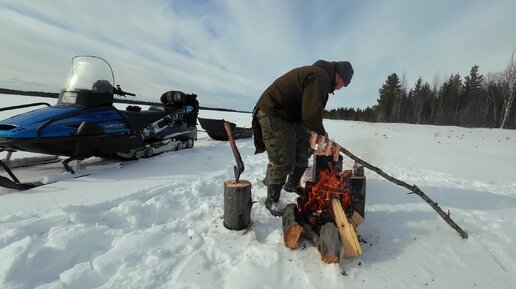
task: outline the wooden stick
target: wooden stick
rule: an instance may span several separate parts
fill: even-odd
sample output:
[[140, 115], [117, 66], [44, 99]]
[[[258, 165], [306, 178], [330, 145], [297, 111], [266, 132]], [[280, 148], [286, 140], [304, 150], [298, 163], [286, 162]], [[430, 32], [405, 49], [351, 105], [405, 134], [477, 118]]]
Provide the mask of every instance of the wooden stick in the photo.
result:
[[344, 253], [346, 257], [352, 257], [357, 256], [362, 254], [362, 250], [360, 245], [355, 231], [352, 225], [348, 221], [341, 204], [341, 201], [337, 198], [332, 198], [332, 209], [337, 227], [344, 249]]
[[435, 202], [430, 198], [422, 191], [415, 185], [410, 185], [406, 183], [387, 174], [377, 167], [374, 166], [359, 158], [341, 146], [340, 151], [352, 159], [361, 164], [365, 167], [375, 172], [386, 179], [400, 186], [404, 187], [408, 189], [414, 193], [419, 196], [433, 208], [452, 228], [456, 230], [463, 239], [467, 239], [468, 235], [461, 227], [454, 222], [450, 216], [450, 212], [446, 213], [437, 205], [439, 204]]

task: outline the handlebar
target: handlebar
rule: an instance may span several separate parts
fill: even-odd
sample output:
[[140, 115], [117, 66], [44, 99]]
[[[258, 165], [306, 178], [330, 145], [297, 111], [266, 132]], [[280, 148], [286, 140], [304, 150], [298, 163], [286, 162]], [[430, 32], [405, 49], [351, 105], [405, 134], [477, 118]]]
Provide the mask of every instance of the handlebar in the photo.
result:
[[120, 85], [116, 85], [116, 88], [114, 88], [114, 94], [116, 94], [122, 96], [127, 96], [127, 95], [131, 96], [135, 96], [135, 94], [133, 93], [126, 92], [121, 89]]

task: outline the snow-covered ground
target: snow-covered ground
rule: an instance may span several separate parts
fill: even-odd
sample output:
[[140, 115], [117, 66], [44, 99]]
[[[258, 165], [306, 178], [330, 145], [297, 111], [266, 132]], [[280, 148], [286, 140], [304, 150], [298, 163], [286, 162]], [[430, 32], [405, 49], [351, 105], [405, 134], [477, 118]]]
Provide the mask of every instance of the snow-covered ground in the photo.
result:
[[[390, 124], [324, 120], [330, 136], [353, 153], [397, 178], [418, 186], [445, 210], [450, 210], [452, 218], [470, 235], [465, 241], [439, 217], [421, 198], [367, 170], [366, 220], [357, 230], [368, 242], [362, 243], [363, 255], [351, 259], [341, 258], [340, 264], [327, 265], [321, 262], [318, 251], [308, 240], [295, 252], [283, 246], [281, 219], [272, 217], [263, 206], [267, 189], [260, 183], [267, 163], [266, 154], [254, 155], [253, 139], [236, 140], [246, 168], [241, 177], [253, 184], [252, 229], [246, 233], [226, 230], [222, 225], [224, 180], [233, 178], [234, 159], [228, 143], [212, 140], [202, 131], [193, 149], [167, 153], [148, 159], [123, 163], [121, 168], [114, 168], [82, 178], [67, 180], [23, 192], [0, 189], [0, 288], [298, 288], [516, 288], [516, 130], [476, 129], [400, 124]], [[251, 114], [211, 111], [200, 111], [201, 117], [226, 119], [249, 128], [251, 121]], [[2, 106], [41, 101], [40, 98], [0, 95]], [[294, 201], [295, 195], [282, 192], [283, 204]], [[18, 172], [30, 175], [38, 173], [24, 169]], [[352, 162], [346, 158], [345, 167], [352, 167]], [[10, 114], [1, 112], [0, 119]]]

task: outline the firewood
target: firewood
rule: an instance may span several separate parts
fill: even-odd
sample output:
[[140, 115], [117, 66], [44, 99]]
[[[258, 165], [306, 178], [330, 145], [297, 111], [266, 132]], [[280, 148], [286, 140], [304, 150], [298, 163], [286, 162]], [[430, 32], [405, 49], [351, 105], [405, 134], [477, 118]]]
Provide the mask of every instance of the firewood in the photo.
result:
[[283, 213], [282, 218], [284, 242], [286, 247], [290, 249], [297, 249], [299, 245], [299, 240], [300, 236], [303, 231], [303, 226], [299, 224], [296, 220], [296, 215], [297, 205], [293, 203], [286, 205]]
[[341, 204], [341, 201], [337, 198], [332, 198], [332, 209], [339, 233], [344, 248], [344, 252], [346, 257], [353, 257], [362, 254], [362, 250], [360, 245], [355, 231], [352, 225], [348, 221]]
[[233, 180], [228, 180], [224, 182], [224, 220], [223, 224], [227, 229], [234, 230], [243, 230], [249, 227], [251, 220], [250, 214], [252, 205], [253, 203], [251, 197], [251, 182], [244, 180], [237, 181]]
[[351, 218], [348, 219], [349, 221], [353, 226], [356, 232], [357, 227], [362, 223], [363, 223], [364, 219], [360, 214], [355, 211], [354, 211], [351, 217]]
[[318, 250], [321, 256], [321, 260], [327, 263], [340, 263], [340, 242], [338, 232], [336, 226], [331, 221], [322, 226], [320, 230], [320, 236], [316, 233], [313, 227], [308, 220], [302, 220], [303, 230], [303, 234], [310, 239]]
[[321, 241], [319, 235], [315, 232], [311, 223], [307, 220], [303, 220], [302, 224], [303, 228], [303, 235], [304, 235], [310, 239], [313, 242], [314, 246], [318, 248], [319, 250], [320, 243]]
[[337, 228], [334, 223], [328, 222], [321, 227], [320, 232], [320, 243], [318, 247], [321, 256], [321, 260], [327, 263], [340, 263], [340, 249], [339, 234]]

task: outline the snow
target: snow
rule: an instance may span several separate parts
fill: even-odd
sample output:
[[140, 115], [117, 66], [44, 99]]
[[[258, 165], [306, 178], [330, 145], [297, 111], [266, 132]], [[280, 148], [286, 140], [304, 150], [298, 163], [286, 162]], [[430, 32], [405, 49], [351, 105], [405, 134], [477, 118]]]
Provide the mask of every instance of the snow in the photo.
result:
[[[167, 153], [152, 158], [123, 163], [120, 168], [110, 168], [85, 177], [65, 180], [23, 192], [0, 189], [0, 288], [331, 288], [516, 288], [516, 131], [506, 130], [324, 120], [330, 136], [353, 153], [395, 177], [420, 188], [446, 211], [450, 210], [452, 218], [470, 235], [465, 241], [437, 215], [421, 198], [367, 170], [366, 218], [358, 231], [365, 241], [362, 255], [330, 265], [322, 263], [316, 248], [306, 239], [298, 250], [292, 251], [283, 246], [281, 218], [272, 217], [262, 205], [267, 191], [261, 182], [267, 162], [266, 154], [254, 155], [253, 139], [236, 140], [246, 168], [240, 179], [249, 180], [253, 186], [252, 228], [248, 233], [223, 228], [223, 181], [233, 178], [234, 159], [228, 143], [212, 140], [202, 131], [193, 149]], [[249, 128], [251, 121], [251, 114], [200, 110], [200, 117], [225, 119]], [[42, 101], [34, 97], [0, 95], [3, 106]], [[46, 172], [17, 169], [19, 175], [29, 177]], [[295, 199], [295, 195], [283, 191], [281, 203], [286, 204]], [[47, 166], [47, 171], [58, 172], [59, 163]], [[351, 167], [353, 162], [345, 157], [345, 167]], [[1, 119], [13, 112], [0, 112]]]

